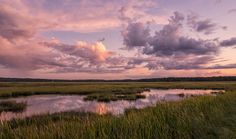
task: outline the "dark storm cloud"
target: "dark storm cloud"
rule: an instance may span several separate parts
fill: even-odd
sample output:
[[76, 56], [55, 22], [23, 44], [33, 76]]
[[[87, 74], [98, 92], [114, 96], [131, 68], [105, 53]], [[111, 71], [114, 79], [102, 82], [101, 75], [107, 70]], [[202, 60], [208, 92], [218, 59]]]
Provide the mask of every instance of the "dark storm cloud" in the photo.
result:
[[212, 33], [213, 30], [214, 32], [216, 25], [217, 24], [212, 23], [211, 20], [202, 20], [204, 21], [199, 21], [195, 24], [196, 28], [197, 31], [200, 32], [205, 32], [203, 33], [208, 34]]
[[199, 21], [199, 17], [196, 14], [192, 13], [188, 15], [187, 18], [187, 22], [189, 26], [190, 27], [194, 30], [198, 32], [201, 32], [207, 35], [213, 33], [217, 28], [217, 24], [212, 22], [210, 19], [200, 20]]
[[206, 40], [190, 38], [188, 37], [181, 36], [181, 30], [183, 26], [184, 17], [181, 13], [177, 12], [175, 12], [173, 17], [172, 15], [170, 19], [169, 20], [169, 24], [165, 25], [160, 31], [156, 31], [154, 36], [150, 36], [150, 31], [144, 24], [140, 23], [132, 23], [128, 26], [124, 32], [126, 32], [127, 33], [123, 34], [124, 39], [124, 43], [128, 49], [136, 48], [141, 49], [143, 54], [149, 55], [153, 55], [162, 57], [167, 56], [174, 56], [197, 55], [206, 55], [215, 54], [218, 52], [218, 48], [214, 42]]
[[[140, 65], [142, 64], [146, 67], [151, 70], [161, 69], [172, 70], [180, 70], [203, 69], [216, 69], [224, 67], [229, 68], [234, 68], [234, 64], [225, 66], [214, 66], [208, 67], [208, 63], [214, 63], [216, 57], [220, 51], [220, 44], [224, 46], [230, 46], [236, 44], [236, 39], [234, 38], [229, 40], [225, 40], [220, 43], [216, 40], [211, 40], [197, 39], [184, 36], [181, 34], [184, 26], [184, 15], [176, 11], [173, 16], [171, 16], [169, 20], [169, 24], [163, 26], [162, 30], [156, 31], [154, 35], [151, 35], [148, 27], [149, 26], [141, 23], [130, 23], [124, 31], [123, 30], [124, 43], [129, 50], [136, 49], [143, 54], [144, 54], [153, 58], [148, 61], [137, 60], [129, 61], [128, 64], [131, 65], [135, 64]], [[208, 31], [216, 26], [212, 24], [209, 21], [205, 22], [200, 22], [198, 21], [197, 25], [199, 31], [210, 32]], [[203, 23], [205, 25], [199, 25]]]
[[234, 38], [229, 38], [231, 39], [221, 41], [220, 44], [221, 46], [226, 47], [235, 46], [236, 44], [236, 37], [232, 37]]
[[142, 46], [146, 46], [150, 38], [150, 33], [149, 33], [150, 31], [144, 24], [140, 23], [130, 23], [125, 31], [122, 32], [122, 34], [124, 38], [124, 43], [127, 47], [128, 48], [138, 47]]
[[[171, 42], [170, 37], [169, 39], [167, 35], [165, 39], [167, 39], [169, 40], [167, 41], [163, 41], [164, 39], [159, 39], [155, 40], [152, 44], [153, 48], [143, 52], [146, 54], [153, 54], [157, 56], [177, 56], [194, 55], [204, 55], [213, 54], [217, 53], [218, 50], [215, 44], [214, 43], [202, 40], [196, 40], [192, 38], [189, 38], [181, 37], [176, 40]], [[173, 39], [175, 39], [174, 37]]]

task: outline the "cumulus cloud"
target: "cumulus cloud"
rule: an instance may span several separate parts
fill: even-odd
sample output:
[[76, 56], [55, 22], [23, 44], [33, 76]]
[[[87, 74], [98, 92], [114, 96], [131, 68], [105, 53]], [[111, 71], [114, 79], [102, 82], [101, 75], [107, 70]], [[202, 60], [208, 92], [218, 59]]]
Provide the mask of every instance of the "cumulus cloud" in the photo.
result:
[[220, 44], [221, 46], [226, 47], [235, 46], [236, 44], [236, 37], [232, 37], [234, 38], [229, 38], [231, 39], [221, 41]]
[[[154, 57], [154, 60], [146, 62], [144, 60], [143, 62], [148, 69], [153, 70], [161, 69], [174, 70], [181, 70], [198, 69], [211, 68], [213, 69], [218, 67], [212, 66], [208, 67], [209, 63], [213, 62], [220, 51], [219, 43], [213, 40], [196, 39], [194, 38], [184, 36], [182, 31], [184, 24], [184, 15], [176, 11], [173, 16], [171, 16], [167, 25], [164, 25], [162, 29], [158, 31], [156, 31], [154, 35], [150, 35], [150, 30], [146, 24], [140, 23], [131, 23], [127, 26], [123, 32], [124, 43], [129, 50], [136, 49], [143, 54], [148, 55], [146, 56]], [[233, 38], [229, 41], [222, 41], [221, 45], [232, 45], [235, 43]], [[229, 68], [232, 65], [228, 65]]]
[[55, 68], [52, 72], [60, 73], [63, 72], [65, 73], [70, 72], [77, 72], [98, 73], [118, 73], [133, 69], [152, 60], [152, 59], [140, 57], [126, 57], [107, 50], [104, 44], [100, 41], [94, 43], [90, 43], [83, 41], [78, 41], [77, 43], [70, 45], [72, 44], [66, 44], [59, 41], [59, 40], [54, 39], [50, 41], [40, 42], [40, 45], [49, 49], [54, 53], [56, 54], [56, 57], [53, 57], [63, 66], [59, 66]]
[[130, 64], [129, 61], [132, 61], [133, 57], [124, 57], [107, 50], [102, 42], [88, 43], [89, 42], [79, 41], [73, 45], [63, 43], [57, 40], [47, 41], [42, 42], [30, 41], [27, 44], [25, 41], [23, 46], [20, 41], [19, 44], [15, 44], [17, 41], [12, 42], [4, 38], [0, 37], [0, 41], [1, 45], [0, 50], [0, 65], [3, 68], [12, 69], [16, 69], [20, 71], [25, 71], [25, 72], [38, 70], [51, 72], [52, 73], [84, 72], [89, 73], [111, 73], [116, 72], [116, 73], [135, 68], [137, 64]]
[[[11, 1], [5, 1], [0, 4], [0, 49], [0, 64], [1, 68], [12, 69], [23, 71], [33, 71], [38, 70], [54, 72], [95, 72], [93, 73], [102, 72], [121, 72], [125, 70], [135, 68], [135, 64], [129, 65], [129, 59], [133, 58], [128, 58], [117, 55], [113, 52], [107, 50], [105, 46], [101, 40], [93, 43], [89, 43], [84, 41], [79, 41], [75, 44], [67, 44], [63, 43], [58, 40], [54, 39], [50, 41], [44, 40], [37, 38], [37, 32], [46, 27], [50, 27], [51, 20], [48, 22], [49, 24], [45, 26], [46, 22], [45, 23], [41, 14], [38, 19], [28, 13], [29, 11], [36, 15], [38, 14], [28, 9], [26, 5], [20, 1], [15, 3], [11, 3]], [[22, 8], [19, 13], [14, 6], [18, 6]], [[37, 3], [41, 6], [41, 1]], [[50, 20], [52, 18], [47, 18]]]
[[215, 43], [211, 41], [199, 39], [189, 38], [190, 37], [181, 36], [181, 31], [183, 24], [184, 17], [181, 13], [175, 12], [173, 17], [172, 15], [170, 19], [169, 20], [169, 24], [165, 25], [160, 31], [156, 31], [154, 36], [150, 36], [150, 32], [149, 30], [144, 24], [140, 23], [132, 23], [123, 31], [127, 33], [123, 33], [124, 41], [125, 46], [130, 49], [134, 48], [141, 49], [143, 54], [149, 55], [164, 56], [174, 56], [197, 55], [204, 55], [213, 54], [217, 53], [218, 49]]
[[200, 20], [199, 21], [199, 17], [196, 14], [192, 13], [188, 15], [187, 18], [187, 22], [189, 26], [190, 27], [194, 30], [198, 32], [201, 32], [207, 35], [213, 33], [217, 28], [217, 24], [212, 22], [210, 19]]
[[103, 62], [107, 59], [106, 58], [113, 54], [113, 52], [107, 51], [103, 43], [101, 42], [100, 41], [93, 44], [90, 44], [84, 41], [79, 41], [74, 45], [72, 45], [64, 44], [56, 40], [55, 42], [55, 40], [51, 42], [45, 42], [44, 44], [49, 47], [57, 50], [65, 54], [72, 55], [70, 56], [80, 57], [90, 61], [92, 63]]
[[123, 31], [122, 34], [124, 38], [124, 44], [129, 48], [144, 46], [146, 46], [150, 38], [150, 31], [147, 27], [146, 28], [144, 24], [140, 23], [130, 23], [126, 29], [126, 30]]

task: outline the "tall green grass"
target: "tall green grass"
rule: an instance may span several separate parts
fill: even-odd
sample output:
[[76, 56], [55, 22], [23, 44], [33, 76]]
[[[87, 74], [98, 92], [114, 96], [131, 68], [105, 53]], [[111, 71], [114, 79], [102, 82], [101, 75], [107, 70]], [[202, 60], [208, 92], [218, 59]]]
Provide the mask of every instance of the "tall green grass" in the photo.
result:
[[145, 108], [141, 110], [133, 109], [128, 110], [124, 115], [117, 117], [110, 115], [98, 115], [90, 113], [81, 113], [71, 112], [48, 115], [37, 116], [20, 120], [14, 120], [0, 123], [0, 139], [13, 139], [17, 138], [28, 139], [45, 139], [49, 138], [74, 139], [137, 139], [141, 138], [154, 139], [160, 138], [161, 139], [178, 139], [221, 138], [225, 139], [236, 138], [236, 82], [179, 82], [167, 83], [161, 82], [163, 83], [0, 83], [0, 96], [5, 96], [6, 97], [37, 94], [45, 93], [86, 94], [92, 95], [97, 94], [129, 94], [136, 93], [143, 89], [150, 88], [159, 88], [163, 89], [174, 88], [203, 89], [224, 89], [228, 91], [222, 95], [214, 96], [204, 96], [189, 98], [183, 101], [175, 102], [169, 102], [158, 104], [154, 107]]
[[85, 113], [71, 113], [73, 112], [41, 116], [38, 116], [23, 120], [15, 120], [8, 122], [4, 122], [0, 127], [0, 138], [9, 138], [39, 139], [43, 138], [45, 139], [49, 138], [76, 139], [113, 139], [117, 138], [122, 139], [139, 139], [137, 138], [154, 139], [158, 138], [163, 139], [175, 138], [173, 139], [212, 138], [236, 138], [236, 91], [230, 91], [226, 93], [215, 97], [209, 96], [203, 96], [194, 98], [190, 98], [183, 101], [158, 104], [154, 107], [150, 107], [145, 109], [140, 110], [132, 109], [127, 111], [124, 116], [115, 117], [111, 115], [106, 115], [100, 116], [95, 114]]

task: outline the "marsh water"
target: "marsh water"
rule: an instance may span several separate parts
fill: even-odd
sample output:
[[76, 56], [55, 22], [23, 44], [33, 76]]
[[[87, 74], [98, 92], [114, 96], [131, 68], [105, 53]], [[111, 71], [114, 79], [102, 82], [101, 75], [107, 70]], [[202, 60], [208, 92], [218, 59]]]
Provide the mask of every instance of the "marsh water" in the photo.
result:
[[145, 98], [139, 99], [132, 101], [125, 100], [111, 101], [106, 103], [102, 102], [92, 101], [86, 101], [83, 99], [87, 96], [73, 95], [33, 95], [33, 96], [13, 98], [1, 100], [0, 101], [7, 101], [26, 102], [27, 106], [25, 110], [21, 113], [7, 112], [2, 112], [0, 115], [0, 121], [10, 120], [14, 118], [22, 118], [29, 117], [34, 115], [58, 113], [59, 112], [66, 112], [70, 111], [81, 112], [91, 112], [101, 114], [105, 114], [110, 113], [114, 115], [119, 115], [124, 114], [125, 110], [130, 108], [134, 108], [141, 109], [150, 106], [155, 106], [157, 103], [165, 101], [178, 101], [188, 97], [203, 95], [212, 95], [212, 92], [214, 92], [217, 90], [198, 90], [176, 89], [161, 90], [159, 89], [152, 89], [149, 91], [145, 91], [140, 94], [147, 96]]

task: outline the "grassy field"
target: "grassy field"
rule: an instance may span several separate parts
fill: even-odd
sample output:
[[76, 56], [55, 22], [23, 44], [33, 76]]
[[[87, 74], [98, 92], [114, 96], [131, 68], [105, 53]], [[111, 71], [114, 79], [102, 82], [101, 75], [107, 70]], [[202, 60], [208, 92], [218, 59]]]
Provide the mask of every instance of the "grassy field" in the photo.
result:
[[[72, 95], [70, 94], [79, 95], [88, 95], [87, 100], [112, 100], [125, 99], [130, 100], [142, 97], [137, 94], [143, 91], [151, 88], [164, 89], [176, 88], [183, 89], [183, 88], [190, 89], [218, 89], [233, 90], [236, 82], [226, 82], [228, 83], [222, 82], [127, 82], [100, 82], [88, 83], [84, 82], [78, 83], [56, 83], [52, 82], [30, 83], [0, 83], [0, 98], [4, 98], [24, 96], [32, 95], [49, 94], [57, 94]], [[124, 95], [124, 97], [119, 97], [120, 95]]]
[[3, 122], [0, 126], [0, 138], [24, 138], [28, 139], [37, 138], [82, 138], [88, 139], [89, 138], [102, 138], [100, 139], [113, 138], [127, 139], [134, 138], [159, 138], [163, 139], [168, 138], [226, 138], [236, 138], [236, 82], [175, 82], [169, 83], [165, 82], [147, 83], [142, 83], [137, 83], [0, 83], [0, 97], [12, 97], [24, 95], [41, 94], [51, 93], [96, 95], [101, 94], [109, 95], [114, 94], [128, 94], [137, 93], [148, 88], [159, 88], [163, 89], [174, 88], [203, 89], [226, 89], [226, 93], [215, 97], [209, 96], [205, 96], [190, 98], [183, 101], [158, 104], [154, 107], [147, 108], [140, 110], [132, 109], [127, 111], [123, 116], [117, 117], [110, 115], [99, 115], [88, 113], [74, 113], [72, 112], [49, 115], [37, 116], [22, 120], [14, 120], [7, 122]]

